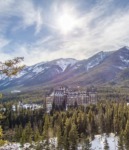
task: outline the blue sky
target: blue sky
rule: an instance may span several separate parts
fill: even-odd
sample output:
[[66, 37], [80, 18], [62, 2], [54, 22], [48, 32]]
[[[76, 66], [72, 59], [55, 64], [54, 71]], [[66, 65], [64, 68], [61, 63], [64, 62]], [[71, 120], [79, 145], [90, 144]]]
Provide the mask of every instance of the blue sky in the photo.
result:
[[122, 0], [0, 0], [0, 61], [4, 61], [16, 57], [21, 56], [25, 58], [25, 64], [30, 65], [43, 61], [47, 61], [59, 58], [68, 58], [85, 59], [100, 51], [105, 51], [114, 50], [119, 48], [123, 46], [129, 46], [129, 0], [120, 1]]

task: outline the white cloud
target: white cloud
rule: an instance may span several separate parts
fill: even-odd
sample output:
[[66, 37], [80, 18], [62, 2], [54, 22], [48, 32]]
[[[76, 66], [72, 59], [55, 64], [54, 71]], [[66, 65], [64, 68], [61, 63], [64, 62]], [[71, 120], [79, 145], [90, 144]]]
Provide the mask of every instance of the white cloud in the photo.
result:
[[[75, 4], [73, 0], [73, 4], [68, 2], [67, 4], [60, 1], [55, 0], [49, 11], [44, 12], [41, 6], [36, 7], [32, 1], [33, 0], [21, 0], [23, 1], [10, 0], [5, 1], [2, 0], [3, 4], [0, 4], [0, 13], [1, 11], [0, 18], [3, 14], [7, 16], [14, 15], [21, 18], [21, 24], [18, 29], [22, 28], [26, 28], [33, 25], [35, 26], [35, 34], [40, 33], [41, 30], [44, 24], [45, 25], [45, 29], [49, 30], [49, 34], [45, 36], [42, 32], [43, 36], [39, 38], [32, 44], [27, 44], [29, 43], [24, 44], [14, 43], [12, 48], [17, 51], [12, 52], [10, 56], [6, 54], [7, 58], [9, 57], [24, 56], [25, 58], [25, 62], [29, 65], [42, 61], [46, 61], [62, 57], [66, 58], [67, 57], [73, 57], [77, 59], [85, 59], [97, 52], [104, 50], [104, 51], [117, 49], [125, 45], [129, 46], [129, 12], [128, 5], [125, 9], [116, 7], [112, 8], [111, 7], [114, 0], [106, 0], [104, 1], [98, 0], [98, 2], [95, 6], [90, 9], [86, 10], [82, 10], [78, 9], [78, 3], [81, 3], [81, 1]], [[64, 9], [71, 13], [70, 16], [74, 15], [76, 19], [77, 25], [73, 30], [70, 30], [69, 34], [65, 35], [61, 34], [56, 23], [58, 16], [62, 16], [62, 10], [65, 11]], [[0, 46], [1, 48], [8, 44], [8, 40], [5, 39]], [[14, 1], [20, 5], [16, 9], [13, 3]], [[6, 7], [3, 10], [2, 7]]]
[[3, 37], [0, 37], [0, 52], [1, 50], [4, 46], [5, 46], [10, 43], [10, 41]]
[[20, 20], [19, 24], [18, 26], [20, 27], [16, 27], [16, 29], [25, 28], [29, 27], [30, 26], [34, 25], [36, 29], [35, 33], [37, 33], [41, 30], [43, 23], [43, 14], [42, 10], [38, 7], [35, 6], [33, 2], [33, 0], [1, 0], [0, 3], [0, 16], [1, 20], [4, 19], [2, 20], [7, 20], [7, 24], [9, 24], [10, 18], [15, 16], [19, 18]]
[[32, 2], [31, 0], [23, 0], [21, 1], [20, 1], [17, 9], [15, 10], [18, 11], [20, 13], [19, 16], [20, 17], [22, 17], [22, 20], [23, 24], [22, 24], [24, 28], [29, 27], [27, 26], [35, 25], [36, 29], [36, 33], [38, 33], [40, 31], [43, 24], [43, 16], [42, 16], [43, 14], [41, 9], [40, 8], [36, 8]]
[[128, 9], [114, 8], [114, 10], [112, 14], [111, 14], [109, 5], [110, 6], [112, 1], [107, 1], [109, 2], [100, 3], [88, 12], [86, 12], [77, 19], [80, 23], [79, 29], [74, 32], [75, 34], [70, 35], [66, 37], [67, 41], [63, 41], [61, 45], [62, 45], [60, 51], [63, 53], [67, 53], [72, 51], [71, 56], [79, 59], [83, 59], [88, 57], [92, 55], [97, 51], [106, 50], [111, 50], [119, 48], [125, 45], [129, 45], [128, 38], [129, 40], [129, 27], [128, 29], [129, 23], [129, 11]]

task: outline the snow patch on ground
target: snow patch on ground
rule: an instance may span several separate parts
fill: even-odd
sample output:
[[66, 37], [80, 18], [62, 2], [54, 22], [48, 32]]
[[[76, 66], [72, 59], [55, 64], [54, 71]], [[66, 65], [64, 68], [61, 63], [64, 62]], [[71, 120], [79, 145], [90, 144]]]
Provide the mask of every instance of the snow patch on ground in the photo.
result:
[[106, 138], [108, 143], [108, 144], [110, 148], [108, 149], [113, 150], [117, 150], [118, 141], [118, 137], [117, 137], [113, 134], [108, 135], [110, 136], [102, 135], [104, 136], [98, 135], [96, 135], [94, 140], [91, 142], [92, 146], [92, 150], [104, 150], [104, 142]]
[[[118, 150], [117, 146], [118, 144], [118, 137], [117, 137], [112, 133], [108, 136], [104, 134], [103, 136], [99, 135], [95, 135], [95, 137], [93, 141], [91, 143], [91, 150], [104, 150], [104, 142], [106, 138], [109, 146], [109, 149], [112, 150]], [[22, 150], [29, 149], [33, 150], [31, 149], [35, 150], [34, 149], [29, 147], [32, 146], [28, 143], [27, 143], [23, 145], [25, 146], [21, 147], [20, 143], [9, 143], [7, 144], [3, 145], [5, 146], [0, 147], [0, 150]], [[56, 147], [57, 147], [57, 138], [50, 138], [49, 141], [51, 149], [53, 146]], [[78, 150], [82, 150], [81, 144], [78, 148]], [[37, 143], [32, 143], [33, 146], [37, 145], [35, 144]], [[40, 142], [41, 144], [43, 143], [41, 142]]]
[[[118, 137], [117, 137], [112, 133], [108, 136], [104, 134], [105, 135], [95, 135], [94, 140], [91, 141], [91, 150], [104, 150], [104, 146], [105, 140], [106, 138], [108, 143], [109, 149], [110, 150], [118, 150], [118, 146], [117, 148], [118, 142]], [[79, 143], [78, 150], [83, 150], [81, 145]]]
[[[35, 147], [38, 143], [33, 142], [32, 145], [29, 143], [25, 143], [22, 147], [20, 143], [8, 143], [1, 147], [0, 146], [0, 150], [34, 150], [36, 149], [32, 147]], [[50, 148], [53, 149], [53, 145], [55, 147], [57, 147], [57, 138], [50, 138], [49, 140]], [[39, 144], [42, 144], [46, 141], [42, 142], [39, 142]], [[44, 148], [43, 150], [45, 150]]]

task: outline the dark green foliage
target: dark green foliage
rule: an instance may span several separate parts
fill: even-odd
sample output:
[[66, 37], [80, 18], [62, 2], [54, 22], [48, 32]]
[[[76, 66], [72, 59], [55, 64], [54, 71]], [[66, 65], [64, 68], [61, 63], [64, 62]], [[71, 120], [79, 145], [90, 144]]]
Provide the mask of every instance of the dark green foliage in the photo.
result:
[[63, 139], [62, 134], [61, 127], [60, 125], [57, 129], [57, 135], [58, 145], [58, 149], [61, 150], [62, 150], [63, 144]]
[[82, 149], [87, 150], [91, 150], [91, 143], [89, 139], [90, 138], [83, 138], [82, 142], [83, 140], [82, 145]]
[[69, 133], [69, 137], [70, 149], [72, 150], [76, 150], [77, 149], [78, 137], [78, 133], [77, 128], [75, 124], [72, 124], [71, 129]]
[[128, 149], [129, 149], [129, 119], [126, 124], [126, 126], [124, 132], [124, 140], [125, 148]]
[[22, 145], [23, 144], [27, 142], [27, 143], [31, 143], [32, 141], [32, 130], [30, 122], [25, 126], [25, 128], [23, 130], [21, 140]]
[[119, 134], [118, 143], [118, 150], [124, 150], [124, 142], [123, 133], [121, 132], [120, 136]]
[[22, 136], [23, 129], [21, 125], [18, 127], [17, 125], [15, 128], [15, 138], [17, 142], [21, 140], [20, 139]]
[[41, 136], [40, 135], [39, 130], [36, 126], [34, 129], [34, 133], [33, 138], [34, 136], [34, 141], [37, 142], [41, 140]]
[[[95, 134], [101, 134], [106, 133], [108, 134], [112, 132], [119, 136], [118, 148], [122, 150], [123, 145], [127, 148], [129, 147], [128, 143], [129, 139], [129, 106], [125, 103], [120, 103], [103, 101], [95, 105], [90, 105], [86, 107], [80, 107], [68, 109], [68, 111], [55, 111], [51, 114], [45, 114], [42, 109], [31, 111], [33, 110], [22, 110], [18, 112], [12, 111], [10, 105], [6, 106], [7, 110], [4, 112], [4, 116], [6, 116], [3, 121], [2, 124], [4, 132], [11, 131], [15, 135], [11, 135], [14, 137], [12, 140], [23, 143], [35, 141], [36, 142], [44, 141], [44, 145], [39, 145], [39, 147], [45, 146], [46, 149], [50, 149], [49, 144], [49, 138], [53, 137], [57, 137], [58, 141], [57, 149], [59, 150], [66, 149], [64, 150], [77, 149], [78, 143], [82, 143], [82, 145], [86, 150], [91, 149], [91, 144], [89, 139], [93, 139]], [[108, 146], [105, 146], [105, 149], [108, 149]]]
[[45, 149], [48, 150], [49, 148], [49, 129], [48, 131], [49, 127], [49, 118], [47, 114], [45, 117], [43, 129], [42, 138], [43, 136], [43, 141], [45, 141]]
[[104, 144], [104, 150], [109, 150], [109, 146], [107, 140], [108, 139], [105, 139]]

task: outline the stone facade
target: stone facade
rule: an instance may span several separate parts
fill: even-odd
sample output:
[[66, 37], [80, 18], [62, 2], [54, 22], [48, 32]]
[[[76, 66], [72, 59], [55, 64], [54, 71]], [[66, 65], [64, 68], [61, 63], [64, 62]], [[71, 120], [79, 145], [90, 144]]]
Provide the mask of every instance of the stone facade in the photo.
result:
[[97, 93], [96, 91], [92, 91], [92, 90], [87, 92], [86, 90], [84, 91], [85, 90], [73, 89], [69, 89], [68, 87], [64, 87], [62, 86], [60, 87], [59, 87], [52, 92], [47, 98], [46, 96], [46, 104], [54, 103], [56, 107], [57, 106], [61, 106], [64, 105], [68, 106], [81, 105], [85, 106], [89, 104], [96, 104], [97, 102]]

